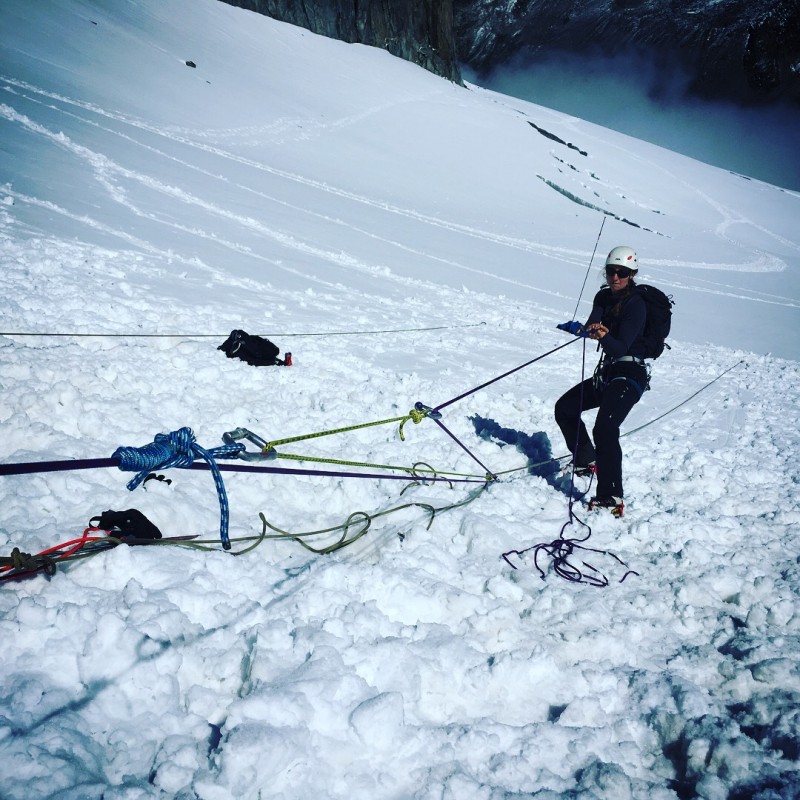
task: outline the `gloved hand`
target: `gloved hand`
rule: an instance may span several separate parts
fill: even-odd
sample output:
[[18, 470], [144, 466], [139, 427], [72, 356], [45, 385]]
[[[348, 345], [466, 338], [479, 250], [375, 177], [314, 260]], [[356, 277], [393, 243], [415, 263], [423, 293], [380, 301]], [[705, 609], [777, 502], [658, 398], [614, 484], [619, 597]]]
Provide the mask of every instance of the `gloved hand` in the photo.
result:
[[576, 336], [588, 336], [584, 327], [579, 321], [569, 321], [557, 325], [557, 328], [564, 331], [572, 334]]

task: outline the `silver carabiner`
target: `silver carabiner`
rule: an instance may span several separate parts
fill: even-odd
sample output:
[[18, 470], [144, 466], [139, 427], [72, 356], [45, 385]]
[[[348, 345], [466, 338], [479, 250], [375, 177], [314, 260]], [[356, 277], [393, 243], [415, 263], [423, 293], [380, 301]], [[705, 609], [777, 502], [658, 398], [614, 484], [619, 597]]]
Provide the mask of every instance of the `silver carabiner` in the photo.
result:
[[244, 439], [250, 442], [260, 448], [260, 452], [256, 453], [244, 450], [238, 453], [238, 457], [247, 461], [254, 461], [271, 460], [277, 458], [277, 452], [263, 439], [251, 431], [242, 427], [240, 427], [232, 431], [223, 433], [222, 438], [226, 444], [233, 444]]

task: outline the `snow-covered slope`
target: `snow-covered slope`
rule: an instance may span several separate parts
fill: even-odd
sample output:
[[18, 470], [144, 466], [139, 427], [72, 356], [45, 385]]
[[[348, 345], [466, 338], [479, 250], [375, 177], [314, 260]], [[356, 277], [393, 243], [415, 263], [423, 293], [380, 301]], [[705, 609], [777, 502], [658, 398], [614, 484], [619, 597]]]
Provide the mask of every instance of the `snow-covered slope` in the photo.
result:
[[[638, 248], [643, 277], [676, 298], [673, 348], [654, 364], [652, 387], [627, 420], [625, 519], [579, 516], [565, 532], [599, 551], [581, 555], [610, 580], [607, 588], [567, 583], [549, 570], [542, 581], [530, 554], [507, 563], [500, 554], [556, 539], [569, 517], [563, 482], [528, 474], [527, 461], [565, 453], [551, 414], [555, 399], [595, 363], [579, 341], [447, 406], [442, 423], [500, 480], [476, 497], [468, 484], [403, 487], [399, 481], [301, 475], [224, 473], [235, 552], [268, 522], [293, 533], [340, 526], [354, 511], [377, 516], [358, 543], [327, 556], [310, 553], [294, 540], [272, 539], [237, 559], [218, 548], [218, 497], [208, 473], [173, 470], [129, 494], [117, 469], [0, 475], [0, 554], [38, 551], [80, 535], [90, 518], [107, 509], [140, 508], [168, 535], [200, 533], [212, 549], [120, 548], [65, 566], [53, 577], [0, 583], [3, 659], [0, 739], [2, 794], [12, 798], [503, 798], [796, 797], [800, 683], [797, 596], [800, 248], [797, 194], [720, 170], [547, 109], [441, 80], [379, 50], [342, 44], [211, 0], [41, 3], [6, 0], [0, 7], [0, 304], [0, 464], [108, 457], [119, 445], [140, 445], [187, 425], [204, 448], [220, 445], [222, 433], [244, 425], [268, 441], [405, 416], [416, 402], [441, 405], [566, 342], [555, 323], [587, 313], [605, 252], [618, 243]], [[430, 420], [369, 427], [276, 448], [291, 453], [482, 475], [474, 460]], [[268, 335], [296, 362], [292, 368], [252, 368], [215, 350], [233, 327]], [[312, 538], [318, 547], [335, 541], [342, 531]], [[315, 469], [313, 462], [276, 461], [279, 466]]]

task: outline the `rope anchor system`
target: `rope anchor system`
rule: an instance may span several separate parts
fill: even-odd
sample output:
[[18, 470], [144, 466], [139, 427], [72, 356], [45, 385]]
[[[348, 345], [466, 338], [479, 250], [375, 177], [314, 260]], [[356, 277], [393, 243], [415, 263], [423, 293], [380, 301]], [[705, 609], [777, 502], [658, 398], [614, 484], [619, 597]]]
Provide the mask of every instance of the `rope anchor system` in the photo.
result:
[[218, 496], [220, 508], [220, 537], [223, 548], [228, 551], [231, 547], [228, 534], [229, 510], [227, 495], [220, 471], [215, 459], [237, 457], [244, 449], [244, 445], [239, 443], [229, 443], [207, 451], [196, 443], [194, 434], [190, 428], [185, 427], [169, 434], [157, 434], [153, 443], [138, 448], [130, 447], [119, 447], [111, 457], [118, 460], [119, 469], [123, 471], [134, 471], [139, 473], [126, 485], [131, 492], [140, 485], [151, 472], [172, 467], [187, 468], [192, 466], [196, 456], [200, 456], [207, 464], [212, 473]]
[[[580, 339], [576, 337], [452, 399], [433, 407], [418, 401], [406, 415], [270, 441], [243, 427], [222, 434], [223, 445], [207, 449], [197, 443], [193, 432], [188, 426], [168, 434], [157, 434], [153, 442], [141, 447], [118, 447], [110, 458], [54, 461], [0, 465], [0, 476], [113, 467], [136, 474], [126, 485], [132, 492], [154, 472], [172, 467], [211, 471], [218, 497], [220, 512], [219, 537], [223, 550], [230, 551], [228, 498], [221, 472], [226, 471], [352, 478], [402, 480], [410, 484], [440, 482], [481, 484], [466, 500], [436, 510], [426, 504], [410, 503], [392, 510], [416, 505], [428, 509], [431, 525], [435, 512], [462, 506], [476, 498], [502, 474], [531, 469], [530, 463], [516, 469], [495, 473], [483, 464], [443, 423], [442, 409], [540, 360]], [[404, 426], [410, 420], [419, 425], [426, 418], [430, 419], [482, 469], [482, 475], [438, 470], [421, 461], [409, 466], [388, 465], [285, 453], [277, 450], [276, 446], [392, 423], [399, 424], [398, 435], [405, 442]], [[233, 555], [246, 552], [266, 538], [289, 538], [320, 554], [346, 546], [365, 534], [372, 520], [386, 512], [371, 515], [357, 511], [341, 526], [300, 534], [291, 534], [267, 523], [263, 516], [264, 528], [256, 544]], [[10, 558], [0, 561], [0, 572], [54, 572], [56, 560], [80, 557], [119, 544], [119, 540], [107, 537], [96, 544], [85, 535], [75, 547], [83, 554], [56, 547], [32, 557], [15, 548]], [[507, 553], [521, 555], [528, 550], [543, 551], [561, 560], [556, 570], [562, 577], [600, 585], [600, 581], [572, 569], [566, 560], [577, 549], [592, 550], [578, 545], [581, 540], [565, 540], [562, 529], [562, 538], [550, 544]], [[378, 472], [364, 472], [280, 467], [273, 465], [279, 459], [367, 468]], [[306, 536], [342, 530], [341, 540], [329, 547], [312, 548], [303, 541]], [[680, 407], [742, 362], [741, 360], [678, 405], [651, 421], [648, 426]], [[199, 547], [199, 542], [188, 543], [185, 537], [172, 537], [172, 542]], [[247, 450], [245, 442], [255, 446], [257, 451]], [[218, 460], [233, 460], [237, 463], [218, 463]], [[569, 455], [551, 459], [558, 463]], [[275, 532], [267, 535], [267, 527]]]

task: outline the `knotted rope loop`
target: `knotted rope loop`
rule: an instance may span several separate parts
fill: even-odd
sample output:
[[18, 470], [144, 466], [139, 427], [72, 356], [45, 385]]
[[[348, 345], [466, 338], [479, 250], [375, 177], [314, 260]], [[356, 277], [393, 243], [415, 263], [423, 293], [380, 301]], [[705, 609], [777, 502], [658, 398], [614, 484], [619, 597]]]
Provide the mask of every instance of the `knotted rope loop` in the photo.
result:
[[405, 424], [409, 419], [416, 424], [418, 424], [429, 415], [436, 419], [441, 417], [441, 413], [435, 412], [429, 407], [424, 405], [420, 402], [417, 402], [414, 408], [410, 410], [400, 423], [399, 428], [399, 437], [401, 441], [405, 441], [404, 432], [403, 428]]
[[10, 557], [10, 566], [14, 569], [35, 568], [38, 566], [34, 560], [31, 554], [20, 551], [18, 547], [15, 547], [12, 551]]
[[427, 416], [428, 412], [426, 411], [420, 411], [416, 409], [412, 409], [409, 413], [409, 418], [416, 424], [418, 424]]
[[153, 443], [140, 447], [119, 447], [111, 456], [119, 460], [119, 470], [140, 473], [127, 484], [127, 488], [131, 491], [138, 487], [151, 472], [172, 467], [188, 468], [193, 464], [196, 455], [202, 457], [213, 468], [214, 458], [236, 457], [246, 447], [240, 443], [234, 443], [207, 450], [197, 444], [192, 430], [188, 426], [167, 434], [156, 434]]
[[185, 427], [168, 434], [157, 434], [153, 442], [140, 448], [130, 447], [119, 447], [111, 457], [118, 459], [120, 471], [138, 471], [137, 476], [126, 485], [131, 492], [140, 485], [150, 472], [174, 467], [190, 468], [197, 455], [207, 462], [211, 471], [217, 490], [220, 507], [220, 538], [224, 549], [229, 550], [231, 546], [228, 535], [229, 510], [227, 496], [216, 458], [235, 458], [245, 449], [245, 445], [240, 443], [231, 443], [207, 450], [197, 444], [192, 429]]
[[9, 557], [4, 557], [0, 558], [0, 566], [3, 572], [7, 571], [16, 573], [20, 571], [34, 573], [40, 570], [44, 571], [46, 575], [53, 576], [57, 570], [55, 560], [47, 555], [40, 554], [34, 555], [20, 551], [19, 547], [14, 547]]

